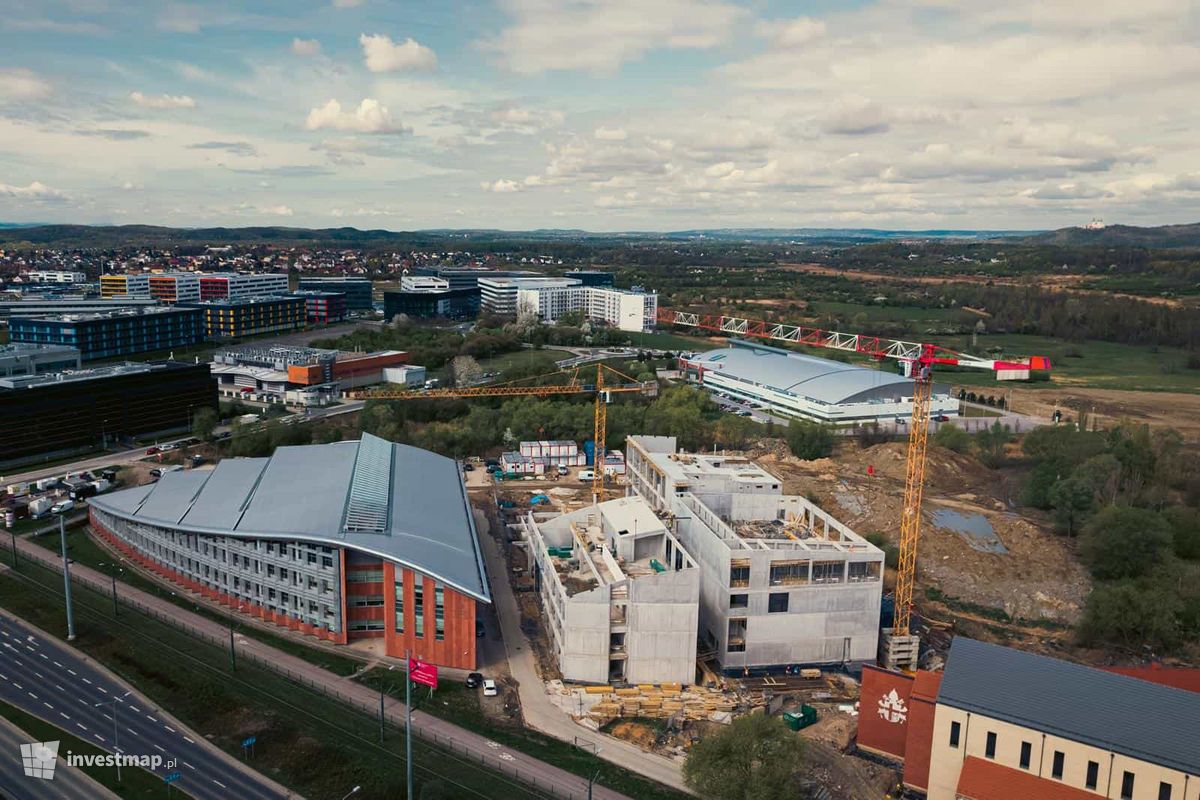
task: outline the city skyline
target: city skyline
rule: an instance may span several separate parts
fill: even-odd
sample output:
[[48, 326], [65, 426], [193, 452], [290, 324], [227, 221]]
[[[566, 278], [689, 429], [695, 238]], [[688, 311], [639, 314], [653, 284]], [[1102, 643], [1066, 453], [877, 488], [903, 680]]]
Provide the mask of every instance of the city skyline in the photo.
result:
[[1191, 135], [1197, 114], [1190, 100], [1200, 63], [1195, 2], [1007, 4], [921, 0], [845, 4], [663, 0], [657, 3], [524, 0], [407, 4], [360, 0], [303, 3], [110, 4], [102, 0], [65, 0], [7, 9], [0, 27], [7, 43], [0, 65], [0, 221], [389, 228], [581, 228], [591, 230], [664, 230], [706, 227], [816, 227], [1048, 229], [1101, 218], [1134, 224], [1182, 223], [1200, 218], [1200, 157]]

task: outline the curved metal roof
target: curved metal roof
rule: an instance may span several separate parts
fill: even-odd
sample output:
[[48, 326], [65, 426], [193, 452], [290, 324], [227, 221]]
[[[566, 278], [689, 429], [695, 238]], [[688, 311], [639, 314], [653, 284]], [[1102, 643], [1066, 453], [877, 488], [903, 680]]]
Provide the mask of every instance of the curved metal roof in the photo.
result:
[[839, 404], [910, 398], [912, 394], [912, 381], [897, 374], [744, 342], [735, 342], [733, 347], [698, 354], [688, 359], [689, 363], [770, 389], [828, 404]]
[[402, 564], [479, 600], [491, 602], [474, 523], [458, 464], [454, 460], [411, 446], [391, 443], [366, 433], [360, 441], [278, 448], [270, 458], [242, 458], [221, 460], [214, 469], [168, 472], [155, 484], [137, 487], [89, 499], [93, 506], [124, 519], [203, 534], [268, 539], [297, 539], [338, 547], [348, 547]]

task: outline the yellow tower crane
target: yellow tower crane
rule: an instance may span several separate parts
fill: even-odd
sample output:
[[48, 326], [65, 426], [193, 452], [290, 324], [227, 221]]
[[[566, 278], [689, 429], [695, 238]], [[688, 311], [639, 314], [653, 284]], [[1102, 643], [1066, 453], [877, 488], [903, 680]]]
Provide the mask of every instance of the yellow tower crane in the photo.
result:
[[[586, 383], [581, 378], [579, 369], [529, 377], [513, 382], [472, 387], [401, 390], [378, 390], [354, 393], [355, 399], [374, 400], [402, 400], [461, 399], [495, 397], [544, 397], [585, 394], [594, 394], [594, 466], [592, 482], [593, 502], [603, 501], [605, 471], [604, 464], [606, 449], [606, 407], [614, 393], [635, 393], [649, 397], [657, 396], [658, 381], [640, 382], [599, 361], [596, 365], [595, 383]], [[548, 378], [563, 379], [564, 383], [524, 385], [522, 381], [544, 380]], [[606, 375], [618, 380], [606, 382]]]
[[918, 639], [910, 630], [916, 569], [933, 382], [932, 371], [935, 365], [959, 366], [993, 371], [999, 380], [1028, 380], [1032, 371], [1050, 370], [1050, 361], [1047, 357], [1037, 356], [1010, 361], [979, 358], [930, 344], [908, 342], [858, 334], [849, 334], [778, 323], [660, 308], [656, 320], [661, 324], [696, 328], [734, 336], [744, 336], [863, 354], [879, 360], [892, 359], [901, 363], [905, 375], [914, 380], [906, 462], [904, 499], [900, 522], [900, 547], [894, 603], [894, 621], [883, 642], [880, 661], [886, 668], [914, 669], [918, 656]]

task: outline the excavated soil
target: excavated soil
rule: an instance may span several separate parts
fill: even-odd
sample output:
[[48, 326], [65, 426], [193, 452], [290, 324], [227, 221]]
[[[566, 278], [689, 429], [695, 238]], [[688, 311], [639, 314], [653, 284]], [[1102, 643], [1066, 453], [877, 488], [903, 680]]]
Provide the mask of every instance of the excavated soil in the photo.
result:
[[[1015, 619], [1045, 620], [1069, 624], [1078, 621], [1091, 580], [1072, 552], [1073, 543], [1053, 533], [1046, 519], [1017, 508], [1013, 500], [1018, 491], [1019, 477], [985, 467], [974, 459], [931, 445], [928, 451], [921, 535], [918, 553], [918, 600], [926, 587], [936, 587], [948, 597], [1002, 610]], [[785, 492], [807, 496], [860, 534], [879, 532], [898, 545], [905, 467], [905, 443], [888, 443], [862, 448], [856, 443], [841, 443], [834, 458], [803, 462], [788, 454], [780, 442], [767, 442], [753, 455], [765, 468], [782, 478]], [[965, 517], [991, 530], [1005, 552], [987, 552], [970, 536], [934, 524], [933, 517], [940, 510], [954, 510], [956, 520]]]

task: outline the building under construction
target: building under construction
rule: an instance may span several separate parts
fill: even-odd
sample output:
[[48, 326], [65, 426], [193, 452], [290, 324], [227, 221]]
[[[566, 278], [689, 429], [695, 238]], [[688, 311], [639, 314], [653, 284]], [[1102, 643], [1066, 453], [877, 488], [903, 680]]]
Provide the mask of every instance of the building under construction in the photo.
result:
[[677, 453], [675, 437], [632, 436], [627, 439], [628, 476], [632, 488], [661, 514], [670, 516], [676, 537], [700, 568], [699, 650], [712, 653], [723, 670], [734, 672], [791, 665], [873, 662], [877, 653], [884, 553], [804, 497], [783, 495], [780, 480], [744, 457]]

